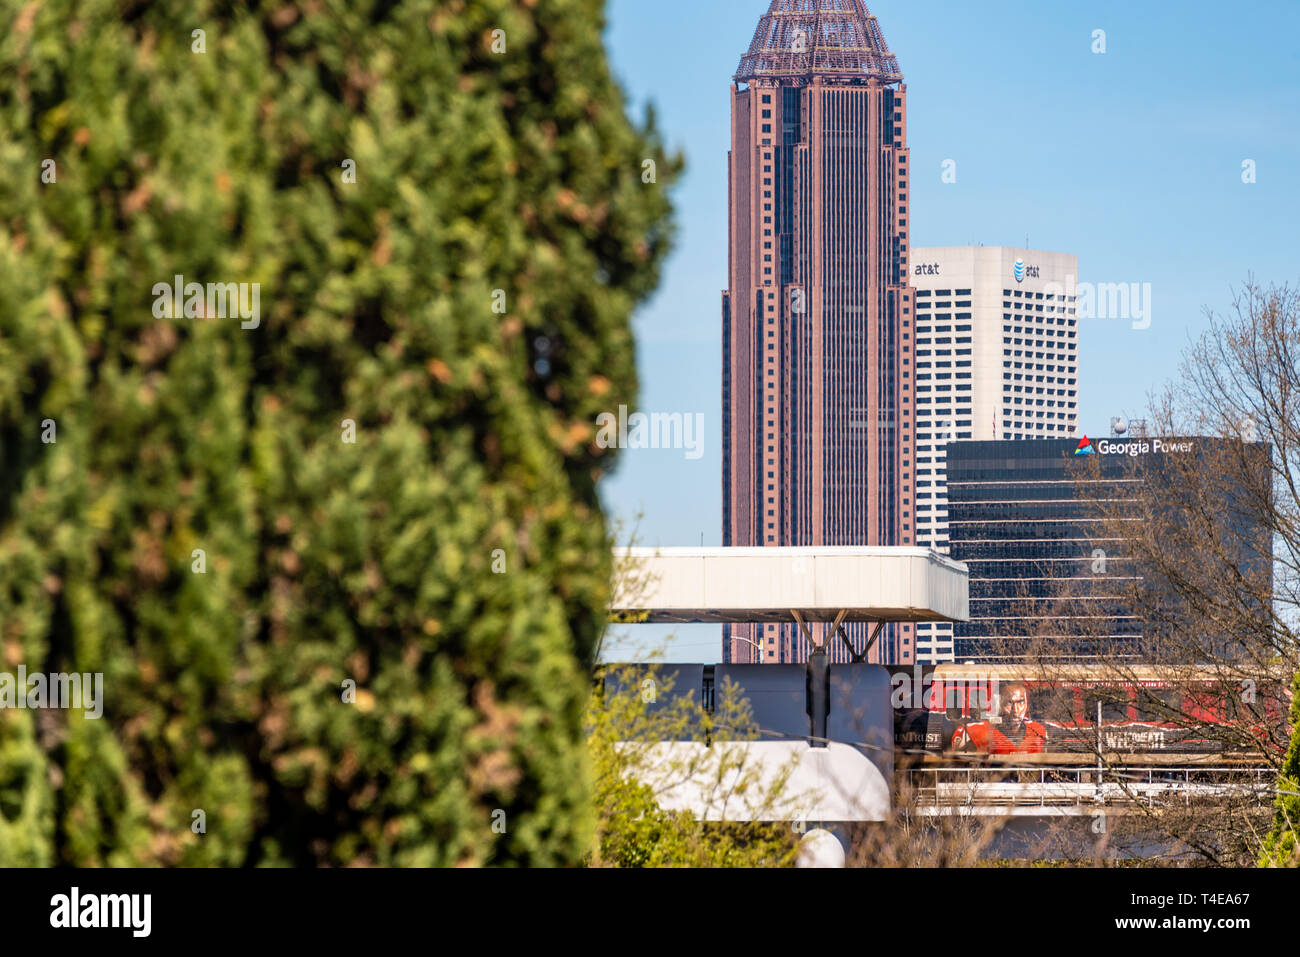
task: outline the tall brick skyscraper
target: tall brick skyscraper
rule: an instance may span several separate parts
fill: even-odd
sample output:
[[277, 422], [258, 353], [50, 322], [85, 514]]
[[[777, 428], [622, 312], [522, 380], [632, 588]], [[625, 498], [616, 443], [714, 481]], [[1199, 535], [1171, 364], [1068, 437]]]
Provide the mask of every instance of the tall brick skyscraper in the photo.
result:
[[[729, 289], [723, 292], [723, 542], [731, 546], [911, 545], [915, 539], [911, 487], [912, 432], [911, 291], [908, 286], [908, 162], [905, 88], [897, 62], [863, 0], [772, 0], [733, 79], [731, 151], [729, 155]], [[806, 659], [808, 645], [795, 625], [730, 626], [724, 631], [723, 661], [797, 662]], [[889, 626], [873, 648], [871, 660], [911, 662], [914, 650], [913, 626]], [[855, 648], [866, 644], [869, 625], [849, 628]], [[829, 643], [835, 660], [844, 660], [843, 641]]]

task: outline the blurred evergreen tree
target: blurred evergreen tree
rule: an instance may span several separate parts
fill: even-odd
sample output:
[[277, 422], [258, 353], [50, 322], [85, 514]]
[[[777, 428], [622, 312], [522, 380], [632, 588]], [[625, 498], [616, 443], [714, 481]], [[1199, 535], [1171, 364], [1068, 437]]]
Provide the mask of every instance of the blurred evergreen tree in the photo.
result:
[[[651, 117], [633, 126], [604, 57], [602, 0], [440, 0], [248, 3], [47, 0], [0, 8], [0, 671], [104, 672], [104, 718], [67, 711], [0, 710], [0, 864], [346, 865], [562, 864], [580, 861], [593, 832], [582, 723], [611, 569], [595, 481], [612, 456], [594, 445], [596, 414], [635, 400], [635, 357], [629, 314], [654, 287], [672, 235], [666, 190], [682, 162], [664, 152]], [[153, 288], [181, 274], [188, 283], [260, 283], [258, 326], [209, 315], [158, 319]]]

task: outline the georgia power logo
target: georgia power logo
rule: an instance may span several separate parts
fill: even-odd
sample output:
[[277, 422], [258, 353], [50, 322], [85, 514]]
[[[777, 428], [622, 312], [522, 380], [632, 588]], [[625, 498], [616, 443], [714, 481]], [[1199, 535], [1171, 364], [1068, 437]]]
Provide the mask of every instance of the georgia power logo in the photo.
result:
[[1090, 439], [1085, 434], [1080, 441], [1073, 455], [1090, 455], [1095, 454], [1095, 450]]
[[1019, 283], [1024, 281], [1026, 273], [1026, 266], [1025, 261], [1021, 258], [1016, 258], [1013, 269], [1015, 280]]

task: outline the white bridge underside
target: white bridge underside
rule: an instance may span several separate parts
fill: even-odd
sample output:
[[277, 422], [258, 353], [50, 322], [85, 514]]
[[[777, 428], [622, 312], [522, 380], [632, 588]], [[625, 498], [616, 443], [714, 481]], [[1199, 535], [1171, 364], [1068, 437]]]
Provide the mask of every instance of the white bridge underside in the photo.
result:
[[[737, 821], [876, 822], [888, 819], [891, 803], [891, 783], [857, 748], [833, 742], [822, 748], [811, 747], [805, 742], [744, 742], [715, 742], [710, 746], [695, 742], [662, 742], [650, 745], [637, 777], [655, 792], [656, 801], [667, 810], [685, 810], [706, 821]], [[779, 804], [763, 799], [774, 792], [782, 795]]]
[[810, 622], [867, 622], [963, 621], [968, 618], [968, 567], [923, 547], [844, 547], [666, 548], [634, 548], [614, 551], [619, 573], [611, 610], [614, 615], [649, 623], [779, 623], [792, 621], [796, 616]]

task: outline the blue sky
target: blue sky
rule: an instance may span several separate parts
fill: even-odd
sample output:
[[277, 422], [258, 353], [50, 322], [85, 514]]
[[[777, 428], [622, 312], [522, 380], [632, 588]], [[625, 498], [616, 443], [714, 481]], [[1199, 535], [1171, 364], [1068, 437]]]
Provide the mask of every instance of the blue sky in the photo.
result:
[[[1015, 2], [1011, 0], [879, 0], [868, 3], [907, 79], [912, 160], [911, 245], [1022, 245], [1078, 255], [1081, 281], [1151, 283], [1152, 323], [1146, 330], [1113, 318], [1083, 321], [1080, 330], [1080, 430], [1106, 433], [1111, 414], [1140, 415], [1148, 391], [1176, 375], [1179, 352], [1204, 326], [1203, 308], [1230, 309], [1232, 289], [1251, 274], [1263, 282], [1300, 282], [1300, 2], [1249, 3]], [[704, 455], [692, 461], [680, 450], [629, 450], [603, 489], [605, 504], [649, 545], [720, 544], [721, 510], [720, 399], [720, 292], [726, 284], [726, 183], [730, 78], [768, 0], [610, 0], [606, 36], [612, 67], [631, 101], [634, 117], [651, 101], [666, 141], [686, 155], [687, 171], [674, 190], [679, 236], [658, 293], [636, 316], [642, 411], [701, 413]], [[717, 661], [719, 631], [714, 625], [679, 629], [667, 655], [674, 660]], [[663, 642], [665, 630], [644, 628], [612, 641], [609, 654], [620, 658]], [[955, 159], [957, 182], [941, 182], [942, 164]], [[1242, 162], [1255, 160], [1256, 183], [1242, 183]], [[1094, 30], [1105, 30], [1105, 54], [1092, 53]]]

